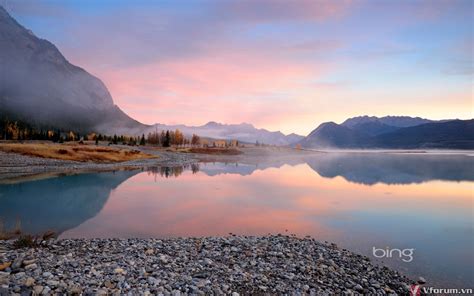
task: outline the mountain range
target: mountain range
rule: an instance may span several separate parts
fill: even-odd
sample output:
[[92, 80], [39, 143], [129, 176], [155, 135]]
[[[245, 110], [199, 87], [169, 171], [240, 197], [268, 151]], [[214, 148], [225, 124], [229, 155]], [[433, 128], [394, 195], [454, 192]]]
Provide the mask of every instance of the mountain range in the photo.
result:
[[318, 148], [369, 149], [373, 148], [394, 149], [423, 149], [427, 148], [434, 149], [474, 149], [474, 120], [446, 120], [436, 121], [415, 117], [397, 116], [388, 116], [379, 118], [375, 117], [362, 116], [348, 119], [341, 124], [337, 124], [333, 122], [327, 122], [320, 125], [299, 143], [302, 147], [309, 148]]
[[253, 125], [248, 123], [234, 124], [224, 124], [211, 121], [204, 125], [200, 126], [172, 125], [157, 124], [147, 129], [148, 133], [154, 130], [171, 130], [178, 129], [188, 136], [196, 134], [202, 137], [217, 139], [235, 139], [245, 143], [254, 143], [258, 142], [266, 144], [285, 146], [291, 145], [303, 139], [304, 137], [293, 133], [288, 135], [285, 135], [279, 131], [273, 132], [263, 129], [256, 129]]

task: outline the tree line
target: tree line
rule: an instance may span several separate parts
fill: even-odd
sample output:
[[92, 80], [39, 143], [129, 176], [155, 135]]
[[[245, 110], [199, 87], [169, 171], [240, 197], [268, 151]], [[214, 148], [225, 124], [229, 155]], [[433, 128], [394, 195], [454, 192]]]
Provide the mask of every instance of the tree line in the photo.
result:
[[82, 134], [74, 131], [64, 131], [59, 129], [37, 128], [23, 121], [17, 120], [13, 121], [3, 117], [0, 122], [0, 139], [7, 140], [15, 140], [19, 141], [30, 140], [41, 140], [57, 142], [76, 141], [94, 141], [98, 144], [103, 141], [109, 142], [109, 144], [138, 145], [151, 145], [164, 147], [194, 145], [192, 146], [200, 145], [200, 136], [194, 135], [190, 138], [186, 138], [182, 132], [178, 129], [174, 130], [163, 130], [160, 132], [157, 131], [148, 133], [147, 137], [143, 134], [140, 136], [131, 136], [114, 134], [114, 136], [97, 133]]
[[150, 132], [147, 136], [146, 143], [150, 145], [160, 146], [165, 147], [175, 146], [198, 145], [200, 142], [200, 137], [194, 134], [191, 139], [186, 138], [182, 132], [178, 128], [174, 131], [170, 130], [163, 130], [160, 132], [156, 131], [154, 132]]
[[7, 140], [17, 140], [21, 141], [26, 140], [46, 140], [56, 142], [69, 141], [78, 139], [81, 136], [77, 133], [70, 132], [66, 133], [62, 132], [58, 129], [50, 129], [36, 128], [29, 124], [23, 121], [19, 120], [12, 121], [7, 118], [3, 118], [0, 122], [0, 139]]

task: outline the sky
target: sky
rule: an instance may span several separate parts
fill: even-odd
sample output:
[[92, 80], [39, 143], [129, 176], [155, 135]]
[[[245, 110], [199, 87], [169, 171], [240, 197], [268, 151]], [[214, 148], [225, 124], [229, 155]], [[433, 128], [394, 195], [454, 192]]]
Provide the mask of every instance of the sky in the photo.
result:
[[211, 121], [226, 123], [251, 123], [256, 127], [306, 135], [322, 122], [331, 121], [339, 123], [350, 117], [362, 115], [405, 115], [436, 119], [458, 118], [463, 119], [473, 118], [474, 34], [474, 1], [452, 0], [374, 0], [370, 1], [328, 0], [240, 0], [187, 0], [154, 1], [92, 0], [0, 0], [1, 4], [24, 26], [40, 37], [54, 43], [68, 60], [100, 78], [107, 86], [116, 104], [132, 117], [144, 123], [201, 125]]

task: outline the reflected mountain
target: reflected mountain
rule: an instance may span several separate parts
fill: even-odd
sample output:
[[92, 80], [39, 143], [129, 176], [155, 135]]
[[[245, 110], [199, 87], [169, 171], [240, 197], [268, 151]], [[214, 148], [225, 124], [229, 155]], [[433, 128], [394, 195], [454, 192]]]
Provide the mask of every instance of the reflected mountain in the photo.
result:
[[258, 164], [252, 164], [230, 163], [203, 163], [200, 167], [200, 171], [204, 173], [209, 176], [215, 176], [225, 174], [237, 174], [243, 176], [251, 175], [255, 171], [263, 168], [259, 168]]
[[52, 230], [59, 234], [66, 230], [76, 227], [99, 213], [108, 199], [112, 190], [129, 178], [141, 171], [121, 171], [101, 173], [82, 174], [46, 179], [14, 184], [0, 185], [0, 218], [4, 228], [8, 231], [13, 229], [17, 223], [21, 223], [21, 230], [25, 233], [37, 234]]
[[307, 164], [316, 172], [323, 177], [332, 178], [339, 176], [351, 182], [369, 185], [373, 185], [377, 183], [392, 184], [403, 184], [420, 183], [432, 180], [459, 181], [474, 181], [474, 157], [466, 155], [402, 154], [374, 153], [329, 153], [321, 157], [316, 157], [306, 160]]
[[172, 166], [152, 167], [147, 169], [148, 173], [157, 176], [164, 178], [177, 178], [185, 172], [190, 170], [194, 174], [198, 172], [201, 172], [210, 177], [221, 175], [230, 174], [230, 175], [235, 174], [243, 176], [249, 176], [257, 170], [264, 170], [271, 167], [278, 168], [285, 164], [264, 165], [258, 164], [245, 164], [234, 162], [229, 162], [225, 163], [221, 162], [202, 162], [200, 163], [178, 166]]
[[192, 170], [194, 174], [199, 171], [209, 176], [216, 176], [224, 174], [237, 174], [243, 176], [248, 176], [259, 170], [264, 170], [270, 168], [279, 168], [285, 165], [293, 166], [306, 163], [312, 169], [322, 177], [331, 178], [340, 176], [350, 182], [371, 185], [378, 183], [391, 184], [405, 184], [420, 183], [433, 180], [456, 181], [474, 181], [474, 157], [469, 155], [414, 153], [399, 154], [387, 153], [323, 153], [311, 156], [279, 159], [266, 159], [258, 160], [258, 163], [226, 163], [212, 162], [183, 166], [154, 168], [152, 172], [168, 178], [172, 176], [177, 177], [187, 170]]

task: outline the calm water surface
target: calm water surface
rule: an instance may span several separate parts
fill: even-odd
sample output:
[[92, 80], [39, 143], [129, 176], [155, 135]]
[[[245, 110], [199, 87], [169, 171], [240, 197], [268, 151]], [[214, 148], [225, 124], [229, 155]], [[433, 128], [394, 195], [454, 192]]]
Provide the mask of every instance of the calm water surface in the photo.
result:
[[312, 236], [320, 240], [335, 242], [340, 246], [373, 258], [373, 248], [414, 249], [412, 262], [405, 256], [377, 260], [413, 276], [423, 276], [442, 287], [472, 287], [474, 255], [474, 220], [473, 216], [474, 172], [474, 157], [466, 155], [432, 155], [361, 153], [339, 154], [333, 153], [304, 159], [277, 161], [264, 160], [258, 164], [228, 163], [204, 163], [187, 167], [159, 168], [148, 171], [123, 171], [75, 175], [0, 186], [0, 216], [5, 228], [12, 228], [20, 221], [24, 232], [38, 233], [54, 228], [63, 238], [209, 236], [235, 234], [258, 235], [282, 233]]

